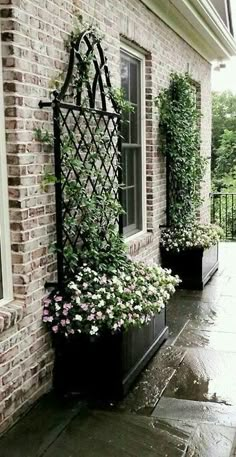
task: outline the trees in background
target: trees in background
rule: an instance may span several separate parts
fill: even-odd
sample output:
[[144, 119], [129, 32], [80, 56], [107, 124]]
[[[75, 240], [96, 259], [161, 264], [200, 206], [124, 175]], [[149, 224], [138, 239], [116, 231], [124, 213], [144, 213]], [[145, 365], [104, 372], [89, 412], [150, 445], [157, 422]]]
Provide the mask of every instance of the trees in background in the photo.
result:
[[229, 91], [227, 92], [218, 93], [214, 92], [212, 96], [212, 177], [213, 190], [220, 191], [236, 191], [236, 95]]

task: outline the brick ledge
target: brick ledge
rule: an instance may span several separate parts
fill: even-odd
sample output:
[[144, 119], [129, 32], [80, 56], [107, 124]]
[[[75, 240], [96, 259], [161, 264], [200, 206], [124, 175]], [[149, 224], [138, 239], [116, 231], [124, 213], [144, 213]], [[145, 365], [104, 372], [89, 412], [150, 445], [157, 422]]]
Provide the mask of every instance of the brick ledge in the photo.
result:
[[13, 301], [9, 303], [4, 305], [0, 305], [0, 333], [4, 332], [3, 331], [8, 329], [13, 326], [18, 322], [23, 319], [24, 315], [24, 304], [19, 302]]
[[153, 232], [147, 232], [142, 235], [141, 236], [137, 234], [137, 238], [135, 238], [129, 242], [128, 241], [129, 250], [129, 254], [132, 256], [134, 256], [138, 254], [140, 250], [144, 248], [153, 241]]

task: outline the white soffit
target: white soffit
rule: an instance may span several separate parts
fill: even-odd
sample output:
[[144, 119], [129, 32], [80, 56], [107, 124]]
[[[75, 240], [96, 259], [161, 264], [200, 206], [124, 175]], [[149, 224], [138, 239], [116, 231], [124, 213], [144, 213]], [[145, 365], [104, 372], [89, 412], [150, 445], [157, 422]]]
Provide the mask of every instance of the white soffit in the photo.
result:
[[201, 55], [210, 62], [217, 60], [223, 60], [228, 59], [232, 56], [236, 55], [236, 42], [224, 23], [209, 0], [142, 0], [145, 5], [154, 13], [158, 16], [172, 29], [180, 36]]

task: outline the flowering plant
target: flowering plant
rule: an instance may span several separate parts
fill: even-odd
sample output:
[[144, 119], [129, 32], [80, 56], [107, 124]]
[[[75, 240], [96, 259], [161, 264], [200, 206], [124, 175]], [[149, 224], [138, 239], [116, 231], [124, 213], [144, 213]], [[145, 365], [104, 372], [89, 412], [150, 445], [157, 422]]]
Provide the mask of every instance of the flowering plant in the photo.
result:
[[120, 270], [114, 269], [109, 275], [95, 271], [86, 264], [83, 264], [74, 280], [68, 284], [64, 294], [54, 293], [52, 297], [45, 300], [44, 305], [43, 320], [52, 331], [66, 336], [77, 333], [84, 333], [92, 335], [96, 335], [107, 329], [114, 331], [144, 324], [150, 321], [151, 317], [163, 308], [180, 281], [177, 276], [171, 276], [170, 271], [157, 266], [148, 266], [141, 263], [135, 263], [127, 260], [127, 267]]
[[164, 247], [166, 251], [175, 251], [179, 252], [182, 250], [193, 248], [208, 248], [215, 244], [222, 238], [224, 234], [222, 229], [216, 225], [210, 224], [194, 224], [188, 227], [179, 226], [166, 229], [162, 231], [160, 244]]

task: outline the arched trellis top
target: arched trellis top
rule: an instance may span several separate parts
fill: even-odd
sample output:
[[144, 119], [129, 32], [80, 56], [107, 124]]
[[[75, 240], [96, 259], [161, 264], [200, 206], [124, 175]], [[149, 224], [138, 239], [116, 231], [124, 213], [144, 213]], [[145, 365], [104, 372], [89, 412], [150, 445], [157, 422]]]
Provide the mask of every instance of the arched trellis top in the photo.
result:
[[[53, 93], [54, 97], [52, 101], [38, 103], [41, 108], [51, 107], [53, 112], [53, 139], [55, 178], [56, 212], [56, 243], [58, 280], [56, 284], [51, 282], [46, 284], [61, 289], [66, 282], [74, 277], [74, 272], [79, 266], [82, 258], [81, 253], [92, 241], [92, 237], [87, 232], [87, 224], [86, 217], [89, 218], [89, 211], [83, 211], [87, 197], [90, 204], [96, 237], [104, 242], [106, 238], [106, 229], [110, 226], [111, 220], [110, 212], [104, 211], [104, 203], [110, 199], [121, 201], [122, 166], [121, 161], [121, 137], [120, 133], [121, 111], [115, 99], [110, 80], [108, 67], [100, 41], [90, 29], [81, 33], [79, 37], [71, 41], [70, 55], [67, 73], [63, 84], [60, 90]], [[114, 217], [114, 223], [118, 225], [122, 234], [122, 214], [117, 213]]]
[[[87, 96], [90, 108], [95, 109], [96, 107], [96, 101], [100, 99], [103, 111], [108, 111], [107, 103], [109, 99], [115, 112], [119, 112], [118, 106], [112, 94], [109, 72], [106, 58], [99, 38], [90, 30], [86, 30], [75, 40], [71, 40], [71, 47], [68, 68], [65, 80], [63, 85], [59, 92], [54, 92], [54, 94], [58, 100], [62, 101], [66, 95], [73, 82], [75, 72], [77, 73], [76, 96], [76, 102], [77, 106], [82, 106], [82, 96], [88, 95]], [[92, 77], [87, 74], [91, 65], [93, 65]]]

